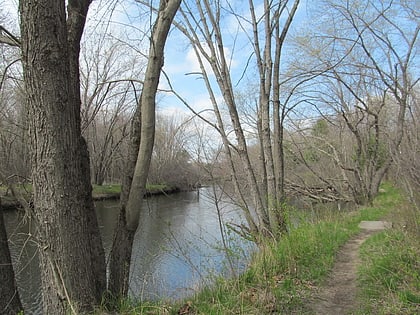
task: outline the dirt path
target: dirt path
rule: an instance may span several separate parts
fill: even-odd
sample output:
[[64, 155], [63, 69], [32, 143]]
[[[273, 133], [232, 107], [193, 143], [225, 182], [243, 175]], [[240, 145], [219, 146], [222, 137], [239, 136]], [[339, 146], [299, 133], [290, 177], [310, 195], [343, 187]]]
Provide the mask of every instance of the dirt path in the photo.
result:
[[357, 236], [353, 238], [344, 245], [339, 252], [334, 266], [327, 281], [320, 289], [310, 306], [313, 314], [332, 315], [340, 315], [349, 314], [354, 309], [357, 289], [356, 276], [357, 278], [357, 267], [360, 263], [359, 254], [360, 245], [371, 235], [375, 232], [389, 227], [389, 223], [381, 221], [362, 221], [359, 226], [362, 230]]

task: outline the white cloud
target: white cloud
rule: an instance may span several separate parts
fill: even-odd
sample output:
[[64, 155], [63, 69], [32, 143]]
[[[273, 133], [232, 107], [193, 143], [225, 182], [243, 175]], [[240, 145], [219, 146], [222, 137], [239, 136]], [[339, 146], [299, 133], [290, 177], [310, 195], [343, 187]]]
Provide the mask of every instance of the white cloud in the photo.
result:
[[[165, 64], [164, 68], [167, 73], [171, 75], [185, 74], [194, 73], [201, 73], [200, 63], [194, 50], [192, 47], [190, 47], [183, 51], [179, 51], [176, 43], [169, 41], [166, 49]], [[206, 72], [210, 75], [212, 74], [211, 66], [203, 59], [203, 64], [204, 62]]]

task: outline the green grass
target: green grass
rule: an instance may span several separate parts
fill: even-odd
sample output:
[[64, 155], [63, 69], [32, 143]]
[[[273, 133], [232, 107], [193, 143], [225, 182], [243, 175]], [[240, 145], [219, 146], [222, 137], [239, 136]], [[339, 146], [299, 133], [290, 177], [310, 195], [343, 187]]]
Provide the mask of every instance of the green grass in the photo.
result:
[[[121, 191], [121, 185], [119, 184], [110, 184], [106, 185], [92, 185], [93, 189], [93, 194], [119, 194]], [[165, 184], [146, 184], [146, 189], [148, 193], [153, 193], [165, 191], [172, 189], [172, 188]]]
[[[309, 314], [306, 303], [313, 293], [315, 288], [323, 282], [333, 266], [335, 257], [339, 248], [353, 236], [359, 232], [358, 224], [363, 220], [376, 220], [380, 219], [392, 211], [402, 200], [400, 193], [389, 184], [385, 184], [371, 207], [366, 207], [350, 213], [328, 212], [325, 217], [315, 224], [307, 223], [301, 224], [278, 242], [264, 244], [261, 249], [255, 256], [248, 270], [237, 279], [219, 279], [214, 286], [203, 290], [190, 299], [191, 307], [199, 314], [268, 314], [272, 313], [285, 314]], [[414, 298], [413, 292], [410, 291], [401, 295], [407, 299]]]
[[[106, 184], [104, 185], [92, 185], [92, 193], [94, 197], [115, 196], [120, 194], [121, 190], [121, 184]], [[147, 184], [146, 188], [148, 193], [152, 194], [173, 189], [173, 188], [165, 184]], [[9, 202], [14, 202], [14, 198], [8, 190], [6, 186], [0, 185], [0, 196], [5, 200]], [[26, 184], [15, 187], [23, 194], [24, 197], [29, 198], [32, 191], [32, 184]], [[7, 196], [4, 195], [8, 192]]]
[[[258, 253], [254, 256], [249, 268], [241, 275], [235, 279], [218, 278], [213, 286], [206, 287], [190, 298], [177, 304], [162, 307], [162, 304], [157, 304], [154, 311], [150, 309], [148, 314], [176, 314], [180, 308], [187, 307], [191, 309], [192, 314], [269, 314], [273, 313], [282, 314], [302, 314], [307, 311], [305, 304], [314, 287], [320, 284], [332, 267], [337, 250], [353, 235], [359, 232], [354, 215], [337, 214], [333, 216], [329, 214], [327, 219], [315, 224], [303, 224], [291, 231], [278, 242], [268, 242], [263, 245]], [[141, 304], [125, 311], [121, 314], [144, 314], [138, 311], [141, 305], [150, 307], [150, 304]]]
[[[131, 299], [127, 298], [128, 299], [123, 299], [118, 302], [113, 308], [118, 309], [118, 315], [137, 315], [164, 314], [170, 314], [172, 309], [169, 305], [163, 303], [157, 302], [145, 302], [140, 304], [135, 302]], [[104, 313], [105, 306], [102, 307], [104, 308], [99, 310], [94, 314], [101, 315], [114, 314], [112, 313]]]
[[[94, 194], [119, 194], [121, 191], [121, 185], [119, 184], [108, 184], [106, 185], [92, 185]], [[147, 192], [152, 193], [166, 191], [171, 189], [173, 188], [165, 184], [147, 184], [146, 186]]]
[[374, 235], [367, 240], [361, 247], [361, 256], [362, 262], [359, 272], [359, 283], [360, 291], [359, 295], [360, 307], [358, 314], [420, 314], [420, 233], [418, 226], [419, 213], [413, 210], [412, 205], [405, 201], [398, 192], [394, 190], [395, 195], [389, 194], [383, 196], [383, 202], [395, 207], [387, 214], [386, 219], [393, 222], [394, 228]]
[[[301, 220], [299, 226], [294, 228], [278, 242], [267, 241], [254, 256], [248, 269], [237, 278], [229, 279], [219, 277], [212, 286], [202, 288], [199, 292], [187, 300], [168, 306], [163, 303], [156, 304], [154, 310], [149, 303], [139, 303], [135, 306], [125, 308], [121, 314], [177, 314], [182, 307], [190, 310], [190, 314], [248, 314], [308, 314], [307, 302], [313, 293], [314, 288], [320, 285], [325, 279], [334, 262], [338, 249], [352, 237], [359, 232], [358, 224], [363, 220], [375, 220], [379, 219], [389, 212], [398, 202], [398, 192], [388, 185], [384, 185], [385, 191], [380, 194], [372, 206], [348, 213], [333, 211], [326, 211], [324, 218], [314, 223]], [[413, 298], [410, 292], [404, 295], [408, 299]]]
[[96, 194], [119, 194], [121, 191], [121, 185], [119, 184], [108, 184], [106, 185], [92, 185], [92, 189], [93, 189], [92, 193], [95, 195]]
[[360, 310], [361, 314], [416, 314], [420, 313], [420, 251], [418, 245], [412, 238], [400, 231], [396, 230], [392, 230], [379, 233], [373, 236], [362, 245], [361, 252], [363, 262], [359, 271], [359, 282], [361, 290], [360, 297], [362, 304]]
[[[92, 185], [93, 190], [92, 192], [94, 196], [97, 195], [113, 195], [120, 194], [121, 192], [121, 185], [119, 184], [110, 184], [108, 185]], [[165, 184], [148, 184], [147, 183], [146, 188], [147, 193], [153, 194], [156, 193], [173, 189], [173, 188]]]
[[[15, 207], [17, 203], [18, 205], [17, 199], [13, 194], [12, 190], [8, 187], [4, 185], [0, 185], [0, 194], [2, 205], [8, 207]], [[24, 183], [26, 184], [17, 185], [13, 188], [16, 190], [14, 190], [18, 198], [23, 198], [27, 201], [31, 199], [33, 189], [31, 184], [30, 184]]]
[[[20, 184], [15, 186], [15, 190], [16, 189], [20, 190], [18, 191], [24, 194], [31, 193], [32, 193], [32, 184], [31, 184], [25, 183], [27, 184]], [[2, 195], [7, 194], [5, 193], [11, 194], [11, 191], [9, 187], [5, 185], [0, 185], [0, 195]]]
[[149, 193], [153, 193], [159, 192], [169, 191], [175, 188], [169, 186], [165, 184], [148, 184], [147, 183], [146, 188], [148, 192]]

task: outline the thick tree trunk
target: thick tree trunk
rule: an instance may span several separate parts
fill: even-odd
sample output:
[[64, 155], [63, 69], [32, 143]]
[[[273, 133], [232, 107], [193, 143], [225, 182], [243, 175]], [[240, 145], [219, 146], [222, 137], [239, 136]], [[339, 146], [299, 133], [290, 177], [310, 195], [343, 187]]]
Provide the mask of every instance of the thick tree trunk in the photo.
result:
[[70, 84], [71, 94], [73, 98], [71, 105], [74, 113], [75, 125], [78, 135], [79, 140], [81, 161], [81, 171], [79, 179], [80, 190], [83, 195], [82, 199], [84, 211], [86, 213], [88, 222], [88, 240], [90, 243], [89, 247], [91, 251], [90, 257], [95, 278], [96, 298], [99, 302], [106, 288], [106, 271], [105, 256], [92, 196], [92, 192], [90, 172], [90, 159], [87, 144], [81, 133], [81, 120], [80, 111], [81, 107], [80, 84], [80, 69], [79, 60], [81, 39], [83, 32], [89, 7], [92, 0], [69, 0], [67, 7], [67, 33], [70, 70]]
[[[105, 282], [104, 257], [91, 195], [90, 176], [87, 148], [80, 131], [79, 91], [76, 92], [77, 78], [71, 70], [75, 71], [76, 63], [69, 61], [74, 54], [70, 53], [66, 23], [65, 1], [42, 0], [35, 2], [20, 1], [22, 48], [22, 57], [29, 118], [30, 148], [32, 161], [32, 175], [34, 191], [34, 212], [38, 227], [39, 250], [42, 279], [43, 306], [45, 314], [89, 313], [100, 301]], [[70, 6], [75, 1], [69, 1]]]
[[10, 255], [7, 236], [3, 218], [3, 212], [1, 208], [1, 199], [0, 202], [0, 314], [9, 315], [14, 315], [18, 313], [23, 309], [21, 303], [15, 280], [15, 276]]
[[138, 121], [133, 122], [134, 134], [140, 132], [140, 141], [133, 138], [131, 153], [138, 152], [135, 163], [129, 162], [122, 194], [121, 209], [111, 253], [110, 280], [108, 288], [111, 294], [116, 298], [127, 295], [133, 240], [138, 226], [142, 208], [143, 199], [146, 189], [146, 184], [154, 142], [155, 126], [155, 99], [164, 58], [164, 48], [171, 24], [182, 0], [161, 0], [156, 21], [153, 28], [149, 51], [148, 65], [146, 70], [143, 88], [135, 117]]

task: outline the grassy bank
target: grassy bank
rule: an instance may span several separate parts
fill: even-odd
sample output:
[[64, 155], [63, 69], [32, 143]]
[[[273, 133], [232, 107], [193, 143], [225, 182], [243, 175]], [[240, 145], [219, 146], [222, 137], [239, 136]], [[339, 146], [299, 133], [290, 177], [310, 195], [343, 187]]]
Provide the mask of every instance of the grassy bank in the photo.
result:
[[[202, 288], [198, 293], [186, 300], [174, 305], [162, 302], [153, 304], [133, 304], [126, 301], [122, 304], [120, 310], [121, 314], [271, 314], [310, 314], [307, 304], [315, 290], [325, 279], [334, 262], [338, 249], [359, 231], [358, 224], [363, 220], [377, 220], [385, 217], [392, 218], [404, 202], [399, 192], [390, 185], [384, 185], [383, 189], [371, 207], [367, 207], [351, 212], [326, 211], [322, 217], [315, 222], [301, 224], [278, 242], [266, 243], [253, 258], [247, 271], [236, 279], [219, 278], [213, 286]], [[418, 310], [419, 288], [420, 290], [419, 263], [420, 259], [418, 245], [413, 234], [395, 228], [389, 231], [380, 233], [368, 240], [363, 248], [363, 262], [360, 272], [360, 314], [415, 314], [412, 310]], [[377, 312], [379, 306], [381, 311]]]
[[[93, 190], [92, 193], [94, 198], [98, 198], [98, 196], [110, 196], [117, 195], [118, 197], [121, 192], [121, 185], [119, 184], [111, 184], [107, 185], [94, 185], [92, 186]], [[169, 186], [165, 184], [147, 184], [146, 186], [147, 194], [152, 195], [154, 195], [167, 192], [171, 192], [175, 190], [177, 190], [177, 188]]]
[[[361, 255], [362, 263], [359, 270], [360, 306], [357, 314], [420, 314], [420, 232], [419, 228], [420, 222], [420, 214], [406, 201], [400, 196], [396, 196], [397, 203], [393, 206], [393, 211], [388, 213], [385, 218], [393, 223], [393, 229], [388, 230], [375, 234], [364, 243], [361, 248]], [[392, 203], [391, 197], [386, 201]]]
[[[92, 195], [94, 200], [113, 199], [117, 199], [120, 197], [121, 189], [121, 184], [108, 184], [106, 185], [92, 185]], [[11, 209], [19, 207], [19, 203], [13, 195], [11, 191], [5, 186], [0, 186], [0, 196], [2, 200], [2, 204], [4, 209]], [[147, 192], [145, 193], [148, 195], [155, 195], [174, 192], [179, 191], [176, 187], [172, 187], [165, 184], [148, 184], [146, 187]], [[32, 189], [32, 185], [28, 184], [23, 185], [25, 186], [18, 186], [15, 188], [20, 195], [27, 200], [31, 200]]]

